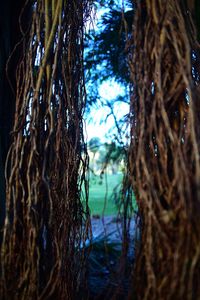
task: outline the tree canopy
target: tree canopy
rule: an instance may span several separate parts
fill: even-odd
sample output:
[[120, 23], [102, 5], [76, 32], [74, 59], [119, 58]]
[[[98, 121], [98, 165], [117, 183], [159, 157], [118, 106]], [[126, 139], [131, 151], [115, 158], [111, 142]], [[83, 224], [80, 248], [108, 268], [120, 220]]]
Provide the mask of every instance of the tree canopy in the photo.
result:
[[98, 5], [98, 9], [105, 11], [100, 19], [98, 26], [99, 29], [90, 29], [85, 43], [86, 47], [85, 54], [85, 66], [88, 91], [88, 95], [89, 103], [93, 103], [99, 98], [98, 89], [99, 85], [105, 80], [114, 78], [117, 83], [127, 86], [130, 81], [129, 77], [130, 77], [127, 61], [126, 42], [129, 35], [130, 35], [133, 21], [134, 11], [134, 6], [132, 1], [126, 1], [126, 10], [122, 10], [121, 5], [115, 1], [105, 1], [104, 4]]

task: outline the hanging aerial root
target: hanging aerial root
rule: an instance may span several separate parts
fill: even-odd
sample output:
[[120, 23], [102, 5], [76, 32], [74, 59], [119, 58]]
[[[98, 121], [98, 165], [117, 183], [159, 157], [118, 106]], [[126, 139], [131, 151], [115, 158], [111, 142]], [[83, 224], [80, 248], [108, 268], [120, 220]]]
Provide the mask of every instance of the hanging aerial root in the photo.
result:
[[7, 186], [6, 217], [1, 248], [0, 299], [40, 300], [47, 299], [74, 299], [84, 276], [85, 259], [84, 250], [84, 242], [88, 238], [89, 220], [89, 211], [87, 198], [84, 207], [80, 197], [88, 163], [87, 155], [83, 137], [83, 126], [82, 119], [85, 102], [85, 95], [83, 65], [83, 46], [84, 24], [90, 14], [91, 4], [87, 1], [42, 0], [34, 2], [32, 6], [32, 16], [30, 30], [24, 37], [24, 49], [22, 61], [18, 64], [16, 72], [17, 78], [16, 112], [12, 136], [13, 140], [7, 160]]
[[129, 45], [130, 55], [129, 59], [133, 90], [131, 101], [131, 137], [130, 162], [133, 186], [135, 190], [142, 221], [141, 236], [141, 248], [138, 253], [134, 276], [138, 299], [200, 299], [200, 279], [199, 275], [200, 259], [200, 195], [199, 191], [200, 173], [199, 151], [200, 147], [199, 125], [200, 117], [200, 106], [199, 87], [200, 73], [197, 67], [200, 62], [199, 49], [195, 39], [194, 25], [191, 19], [191, 12], [183, 5], [183, 1], [154, 1], [137, 1], [133, 38]]

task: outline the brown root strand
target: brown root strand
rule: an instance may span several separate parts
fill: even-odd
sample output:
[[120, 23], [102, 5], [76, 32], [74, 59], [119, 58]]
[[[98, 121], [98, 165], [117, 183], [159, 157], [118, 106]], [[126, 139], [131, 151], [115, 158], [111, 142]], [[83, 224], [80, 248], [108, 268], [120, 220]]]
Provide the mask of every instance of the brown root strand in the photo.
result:
[[46, 1], [35, 1], [32, 7], [32, 17], [30, 30], [24, 37], [24, 48], [23, 57], [16, 70], [17, 84], [16, 107], [14, 126], [12, 136], [13, 140], [7, 160], [7, 180], [6, 215], [1, 250], [0, 299], [40, 300], [49, 299], [74, 299], [84, 277], [84, 269], [85, 265], [84, 244], [89, 235], [90, 224], [88, 202], [87, 196], [84, 204], [81, 200], [82, 184], [87, 188], [86, 173], [88, 165], [88, 159], [83, 136], [83, 124], [82, 120], [85, 103], [85, 93], [83, 67], [83, 40], [85, 20], [89, 17], [91, 7], [89, 1], [68, 1], [58, 0]]
[[200, 63], [200, 59], [197, 45], [189, 12], [183, 5], [183, 1], [149, 1], [137, 1], [137, 5], [132, 39], [129, 44], [130, 54], [129, 60], [133, 90], [131, 101], [131, 145], [129, 158], [131, 167], [132, 183], [135, 190], [142, 222], [141, 235], [141, 247], [137, 257], [134, 278], [134, 284], [137, 291], [138, 299], [164, 299], [168, 300], [177, 299], [200, 299], [200, 279], [199, 275], [200, 257], [200, 196], [199, 192], [200, 170], [199, 152], [200, 148], [199, 123], [200, 119], [199, 74], [193, 63], [192, 52], [196, 51], [195, 63]]

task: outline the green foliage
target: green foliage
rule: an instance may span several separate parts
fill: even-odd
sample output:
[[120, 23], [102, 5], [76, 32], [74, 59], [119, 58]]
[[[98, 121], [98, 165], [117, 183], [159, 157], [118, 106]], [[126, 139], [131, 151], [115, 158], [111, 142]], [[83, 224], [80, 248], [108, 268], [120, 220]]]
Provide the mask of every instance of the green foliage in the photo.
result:
[[97, 161], [97, 163], [100, 167], [102, 169], [102, 173], [104, 173], [104, 170], [108, 167], [112, 169], [112, 172], [113, 174], [118, 172], [119, 170], [120, 164], [125, 161], [126, 157], [126, 153], [124, 147], [120, 145], [119, 145], [114, 141], [110, 143], [104, 143], [101, 148], [99, 152], [99, 157]]
[[100, 138], [96, 137], [93, 138], [92, 137], [88, 144], [89, 150], [94, 154], [96, 153], [101, 145], [101, 143]]
[[94, 102], [99, 98], [97, 89], [99, 84], [108, 79], [113, 78], [119, 83], [127, 85], [129, 81], [129, 74], [126, 56], [125, 46], [127, 38], [131, 32], [134, 13], [132, 1], [127, 1], [129, 10], [122, 12], [122, 7], [114, 1], [100, 1], [99, 6], [103, 8], [105, 11], [98, 25], [101, 26], [101, 30], [91, 30], [88, 36], [85, 44], [86, 48], [85, 57], [85, 69], [87, 73], [87, 83], [89, 94], [89, 104]]
[[113, 143], [108, 144], [110, 143], [105, 143], [105, 147], [107, 151], [106, 151], [107, 153], [105, 158], [106, 162], [107, 162], [111, 161], [116, 163], [120, 163], [120, 162], [124, 157], [124, 153], [125, 155], [124, 150], [125, 152], [124, 147], [121, 146], [116, 144], [116, 142], [111, 142]]
[[[126, 149], [122, 146], [118, 144], [114, 141], [110, 143], [101, 143], [100, 139], [96, 137], [94, 137], [89, 141], [88, 146], [89, 150], [93, 153], [93, 157], [91, 157], [90, 164], [90, 168], [93, 173], [96, 173], [98, 170], [98, 173], [104, 174], [105, 169], [113, 170], [112, 171], [113, 174], [122, 171], [122, 166], [124, 163], [126, 159]], [[98, 156], [95, 154], [98, 153]]]
[[[91, 72], [93, 72], [92, 77], [93, 80], [97, 80], [100, 74], [101, 81], [108, 79], [110, 77], [115, 77], [119, 82], [125, 83], [129, 81], [128, 70], [126, 63], [126, 57], [125, 48], [126, 34], [124, 26], [124, 22], [122, 12], [117, 10], [112, 9], [102, 17], [102, 23], [101, 25], [104, 29], [100, 32], [96, 34], [91, 35], [90, 43], [93, 45], [92, 49], [88, 53], [86, 57], [86, 63], [85, 67]], [[133, 11], [129, 11], [124, 14], [124, 18], [127, 25], [128, 32], [130, 31], [132, 22], [133, 15]], [[102, 70], [99, 70], [99, 65], [103, 65]]]

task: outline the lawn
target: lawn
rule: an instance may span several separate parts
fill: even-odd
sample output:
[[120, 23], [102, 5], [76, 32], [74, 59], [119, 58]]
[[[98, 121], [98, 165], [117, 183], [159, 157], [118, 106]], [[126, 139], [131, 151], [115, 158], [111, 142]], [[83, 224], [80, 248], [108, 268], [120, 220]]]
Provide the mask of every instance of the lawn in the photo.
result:
[[107, 215], [114, 215], [118, 212], [117, 211], [114, 201], [114, 197], [112, 197], [113, 192], [114, 188], [120, 184], [122, 180], [123, 175], [121, 174], [115, 174], [111, 175], [110, 174], [106, 175], [103, 175], [103, 177], [97, 176], [92, 175], [90, 179], [89, 201], [89, 205], [91, 210], [91, 215], [97, 214], [101, 215], [104, 209], [104, 203], [105, 205], [105, 209], [104, 214]]

